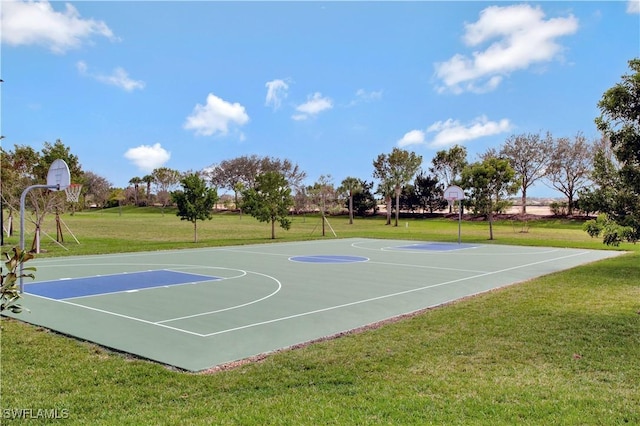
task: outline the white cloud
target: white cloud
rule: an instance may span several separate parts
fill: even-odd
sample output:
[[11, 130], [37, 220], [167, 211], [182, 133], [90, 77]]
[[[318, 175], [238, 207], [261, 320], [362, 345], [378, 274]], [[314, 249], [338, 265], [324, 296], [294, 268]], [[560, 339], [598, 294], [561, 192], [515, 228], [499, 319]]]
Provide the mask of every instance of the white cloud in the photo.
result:
[[241, 126], [245, 124], [249, 121], [249, 117], [246, 113], [244, 107], [238, 103], [229, 103], [211, 93], [207, 97], [206, 105], [197, 104], [194, 108], [192, 113], [187, 118], [183, 127], [188, 130], [194, 130], [197, 135], [211, 136], [217, 133], [223, 135], [228, 133], [230, 125], [234, 124]]
[[556, 18], [544, 19], [545, 15], [541, 8], [523, 4], [502, 7], [494, 5], [483, 10], [478, 21], [465, 25], [464, 42], [472, 48], [494, 40], [486, 49], [473, 51], [470, 55], [457, 54], [447, 61], [435, 64], [435, 75], [444, 84], [437, 89], [441, 92], [449, 90], [455, 94], [467, 91], [480, 93], [493, 90], [499, 85], [505, 76], [514, 71], [527, 68], [533, 64], [552, 61], [561, 54], [563, 47], [556, 42], [557, 38], [575, 33], [578, 28], [578, 19], [571, 15], [565, 18]]
[[507, 132], [511, 129], [511, 122], [507, 119], [502, 119], [499, 121], [489, 121], [485, 115], [477, 118], [470, 123], [465, 124], [461, 123], [457, 120], [450, 119], [436, 122], [427, 128], [427, 133], [436, 133], [429, 145], [434, 148], [459, 144], [479, 138]]
[[378, 91], [374, 91], [368, 92], [367, 91], [363, 89], [359, 89], [356, 93], [356, 98], [361, 101], [373, 101], [380, 100], [382, 97], [382, 90]]
[[628, 0], [627, 5], [627, 10], [626, 8], [627, 13], [634, 14], [640, 14], [640, 0]]
[[296, 107], [297, 114], [296, 114], [291, 117], [295, 120], [304, 120], [311, 117], [315, 116], [321, 112], [333, 108], [333, 101], [329, 98], [325, 97], [324, 98], [320, 92], [316, 92], [312, 95], [308, 96], [308, 101]]
[[418, 130], [411, 130], [404, 135], [397, 143], [398, 147], [403, 147], [411, 145], [420, 145], [425, 143], [425, 132]]
[[138, 167], [141, 171], [150, 172], [159, 167], [162, 167], [170, 158], [170, 153], [163, 148], [158, 142], [152, 146], [147, 145], [143, 145], [130, 149], [125, 152], [124, 157], [129, 160]]
[[289, 86], [285, 81], [280, 79], [276, 79], [268, 82], [264, 85], [267, 87], [267, 93], [265, 103], [266, 106], [271, 106], [276, 111], [281, 105], [282, 100], [287, 97], [287, 93]]
[[65, 12], [56, 12], [48, 1], [27, 2], [8, 0], [2, 0], [1, 30], [2, 43], [15, 46], [22, 45], [41, 45], [60, 55], [70, 49], [76, 48], [95, 35], [102, 36], [114, 40], [116, 39], [112, 31], [104, 22], [91, 19], [82, 19], [76, 8], [69, 3], [65, 3]]
[[358, 89], [355, 94], [355, 98], [349, 102], [346, 106], [348, 107], [352, 107], [362, 103], [374, 102], [382, 99], [383, 92], [382, 90], [376, 91], [367, 91], [363, 89]]
[[80, 74], [94, 78], [94, 79], [103, 83], [113, 85], [123, 89], [126, 91], [132, 91], [136, 89], [143, 89], [145, 86], [145, 82], [138, 80], [132, 80], [124, 69], [120, 67], [115, 68], [113, 72], [110, 75], [89, 73], [87, 64], [83, 61], [79, 61], [76, 66]]

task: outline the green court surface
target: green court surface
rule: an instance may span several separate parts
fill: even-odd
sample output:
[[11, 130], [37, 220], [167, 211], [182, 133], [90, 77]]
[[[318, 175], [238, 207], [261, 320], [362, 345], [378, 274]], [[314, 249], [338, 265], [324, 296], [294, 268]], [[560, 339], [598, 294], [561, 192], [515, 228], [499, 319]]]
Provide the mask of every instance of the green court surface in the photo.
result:
[[199, 371], [341, 333], [377, 322], [550, 273], [621, 254], [613, 251], [365, 239], [359, 238], [110, 255], [38, 259], [32, 262], [37, 268], [36, 281], [25, 280], [22, 305], [31, 311], [11, 316], [81, 339], [189, 371]]

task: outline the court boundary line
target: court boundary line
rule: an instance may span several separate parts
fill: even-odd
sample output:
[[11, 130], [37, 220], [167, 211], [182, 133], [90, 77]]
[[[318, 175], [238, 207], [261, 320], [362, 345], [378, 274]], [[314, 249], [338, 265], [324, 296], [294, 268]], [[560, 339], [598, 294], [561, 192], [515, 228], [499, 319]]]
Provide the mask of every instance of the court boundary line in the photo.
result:
[[[361, 250], [401, 253], [407, 253], [431, 255], [460, 255], [463, 249], [458, 250], [439, 251], [435, 250], [412, 250], [404, 249], [400, 250], [396, 249], [392, 246], [380, 247], [365, 247], [361, 245], [366, 242], [375, 241], [389, 241], [382, 239], [373, 239], [369, 240], [362, 240], [351, 243], [351, 247]], [[469, 253], [465, 252], [464, 255], [475, 256], [490, 256], [505, 255], [514, 256], [526, 254], [536, 255], [553, 253], [562, 250], [562, 248], [547, 248], [546, 250], [538, 251], [532, 251], [529, 253], [521, 253], [505, 252], [491, 253], [473, 252]], [[473, 247], [464, 249], [464, 250], [468, 250], [489, 247], [505, 247], [502, 245], [492, 245], [480, 243]], [[508, 247], [531, 248], [544, 248], [546, 247], [532, 246], [510, 246]], [[575, 248], [566, 248], [570, 250]], [[593, 251], [599, 251], [594, 249]]]
[[[550, 259], [512, 267], [477, 275], [425, 286], [417, 288], [375, 297], [324, 308], [274, 319], [218, 331], [204, 335], [204, 337], [209, 337], [226, 333], [254, 327], [306, 316], [342, 308], [398, 296], [411, 293], [460, 282], [492, 275], [531, 266], [586, 254], [589, 252], [580, 252], [558, 258]], [[472, 295], [481, 293], [479, 292]]]
[[[152, 321], [102, 309], [71, 302], [65, 299], [57, 300], [42, 296], [26, 293], [31, 296], [55, 302], [64, 303], [73, 306], [90, 310], [117, 317], [167, 329], [199, 337], [207, 338], [236, 331], [307, 316], [371, 302], [426, 290], [434, 288], [502, 273], [510, 271], [584, 255], [590, 251], [581, 251], [564, 256], [547, 259], [493, 271], [486, 272], [457, 279], [401, 291], [346, 303], [294, 314], [259, 322], [253, 323], [205, 334], [191, 331], [186, 329], [167, 325], [164, 323], [186, 318], [169, 319], [157, 321]], [[210, 315], [221, 311], [217, 310], [193, 315], [191, 317]], [[281, 286], [280, 281], [276, 278], [261, 273], [250, 271], [250, 272], [273, 279]], [[420, 265], [408, 265], [398, 264], [398, 266], [417, 267], [428, 267]], [[228, 307], [223, 310], [230, 310]], [[370, 263], [379, 263], [374, 261]], [[162, 288], [166, 286], [158, 286]], [[439, 306], [439, 304], [431, 306]]]
[[[87, 296], [83, 296], [75, 298], [57, 299], [30, 293], [26, 293], [30, 296], [36, 297], [53, 302], [59, 302], [109, 315], [115, 316], [130, 320], [144, 323], [148, 325], [155, 325], [177, 331], [182, 332], [201, 337], [208, 337], [204, 334], [195, 332], [182, 328], [165, 325], [165, 323], [185, 319], [208, 315], [240, 308], [256, 303], [260, 302], [274, 296], [282, 289], [282, 283], [276, 278], [269, 275], [253, 271], [249, 271], [230, 268], [223, 268], [243, 272], [243, 274], [234, 277], [218, 279], [216, 282], [243, 277], [249, 274], [254, 274], [268, 278], [276, 282], [277, 286], [276, 290], [261, 298], [246, 303], [217, 310], [204, 312], [181, 317], [171, 318], [158, 321], [152, 321], [141, 318], [102, 309], [69, 301], [84, 298], [121, 293], [130, 293], [130, 291], [123, 291]], [[149, 288], [147, 289], [156, 289], [170, 287], [165, 285]], [[178, 285], [195, 284], [202, 284], [206, 281], [181, 284]]]

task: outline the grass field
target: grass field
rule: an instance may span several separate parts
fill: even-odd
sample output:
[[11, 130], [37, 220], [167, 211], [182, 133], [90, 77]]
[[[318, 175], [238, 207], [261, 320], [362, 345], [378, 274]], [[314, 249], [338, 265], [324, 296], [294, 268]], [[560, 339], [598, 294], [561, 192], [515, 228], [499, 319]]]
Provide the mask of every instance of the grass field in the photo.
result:
[[[454, 303], [372, 329], [268, 356], [260, 361], [209, 374], [188, 374], [82, 342], [13, 320], [2, 318], [0, 339], [0, 402], [3, 425], [37, 420], [73, 424], [283, 424], [481, 424], [485, 425], [542, 424], [592, 425], [640, 424], [640, 394], [637, 390], [640, 373], [640, 250], [631, 244], [624, 247], [631, 254], [565, 271]], [[192, 225], [179, 220], [170, 209], [114, 209], [65, 215], [63, 219], [82, 244], [76, 244], [65, 229], [66, 250], [43, 238], [44, 257], [269, 242], [269, 225], [256, 222], [252, 217], [222, 214], [199, 224], [199, 243], [193, 243]], [[543, 220], [523, 223], [504, 222], [495, 224], [495, 244], [516, 244], [606, 249], [582, 231], [580, 222]], [[399, 227], [385, 226], [383, 218], [357, 219], [351, 226], [343, 216], [328, 219], [339, 237], [362, 237], [457, 241], [457, 222], [445, 219], [402, 220]], [[319, 217], [295, 217], [291, 231], [277, 230], [277, 241], [334, 237], [327, 226], [327, 237], [322, 237]], [[462, 241], [488, 243], [488, 225], [484, 222], [465, 222], [462, 226]], [[48, 222], [44, 230], [55, 237], [53, 223]], [[18, 244], [16, 235], [6, 243]]]

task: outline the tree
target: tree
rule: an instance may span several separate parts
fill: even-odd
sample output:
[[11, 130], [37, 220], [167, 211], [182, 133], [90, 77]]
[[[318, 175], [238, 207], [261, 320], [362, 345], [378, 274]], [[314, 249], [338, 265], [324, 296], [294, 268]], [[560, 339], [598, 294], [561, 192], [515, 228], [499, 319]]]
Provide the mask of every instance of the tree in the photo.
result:
[[448, 203], [444, 199], [444, 190], [443, 186], [439, 181], [437, 177], [432, 175], [428, 175], [423, 171], [417, 175], [414, 181], [414, 189], [416, 198], [419, 206], [423, 209], [423, 213], [427, 210], [432, 213], [436, 210], [440, 210], [446, 207]]
[[527, 196], [528, 189], [537, 181], [546, 175], [548, 166], [551, 160], [551, 155], [553, 151], [553, 139], [549, 132], [544, 139], [538, 134], [530, 134], [512, 135], [505, 143], [501, 149], [499, 156], [508, 159], [517, 176], [519, 183], [521, 194], [521, 211], [522, 215], [526, 214]]
[[406, 184], [403, 188], [401, 192], [400, 199], [400, 206], [402, 210], [412, 213], [421, 208], [419, 199], [417, 195], [415, 186], [412, 184]]
[[603, 243], [616, 245], [623, 241], [637, 242], [640, 238], [640, 58], [634, 58], [628, 63], [632, 73], [623, 75], [622, 80], [604, 93], [598, 104], [601, 115], [594, 120], [598, 128], [609, 142], [618, 165], [609, 162], [608, 166], [616, 166], [615, 177], [610, 183], [614, 188], [608, 188], [610, 204], [601, 206], [603, 215], [598, 222], [594, 221], [586, 224], [586, 230], [592, 236], [603, 235]]
[[579, 190], [584, 188], [589, 181], [589, 176], [591, 172], [593, 163], [593, 144], [588, 142], [582, 134], [578, 133], [573, 140], [566, 138], [559, 138], [553, 143], [553, 147], [547, 171], [546, 176], [552, 186], [567, 197], [567, 214], [572, 216], [575, 206], [575, 200]]
[[81, 180], [83, 173], [78, 157], [70, 152], [70, 147], [64, 145], [59, 138], [54, 144], [45, 141], [41, 151], [40, 160], [34, 169], [34, 174], [39, 180], [46, 181], [48, 171], [51, 164], [57, 159], [61, 159], [65, 161], [69, 168], [72, 183], [84, 183], [79, 180]]
[[[3, 199], [5, 196], [13, 211], [18, 211], [20, 207], [20, 200], [23, 190], [33, 184], [45, 184], [50, 166], [57, 159], [63, 159], [67, 164], [70, 171], [71, 182], [82, 183], [83, 173], [77, 157], [70, 152], [70, 148], [64, 145], [59, 139], [53, 144], [45, 141], [41, 152], [36, 152], [33, 148], [25, 146], [15, 146], [14, 152], [7, 153], [11, 171], [2, 170], [2, 183]], [[28, 192], [28, 199], [33, 215], [30, 219], [35, 225], [34, 242], [32, 246], [35, 251], [39, 253], [40, 228], [47, 214], [54, 211], [58, 212], [64, 208], [66, 200], [63, 192], [41, 189]], [[7, 163], [3, 160], [3, 166]]]
[[577, 207], [587, 214], [591, 213], [606, 212], [614, 205], [616, 196], [616, 188], [620, 187], [619, 165], [615, 157], [611, 148], [610, 141], [606, 138], [602, 138], [601, 142], [596, 142], [595, 147], [595, 152], [593, 156], [593, 166], [589, 178], [592, 183], [591, 187], [586, 187], [579, 190], [578, 195]]
[[218, 199], [218, 197], [216, 189], [208, 187], [206, 181], [197, 173], [190, 173], [183, 177], [180, 182], [183, 189], [172, 192], [171, 197], [173, 201], [177, 206], [176, 216], [180, 216], [181, 220], [185, 220], [189, 221], [193, 224], [194, 234], [194, 243], [198, 242], [197, 225], [198, 220], [212, 220], [212, 211]]
[[139, 185], [144, 182], [143, 181], [140, 177], [134, 177], [129, 180], [129, 184], [134, 186], [134, 199], [135, 207], [139, 205], [138, 201], [139, 189]]
[[35, 271], [36, 267], [31, 267], [27, 268], [23, 267], [24, 263], [34, 258], [34, 254], [20, 249], [14, 246], [12, 257], [7, 253], [4, 254], [6, 258], [4, 264], [7, 270], [6, 274], [0, 267], [0, 313], [7, 310], [13, 313], [21, 313], [22, 307], [17, 303], [21, 297], [19, 282], [20, 278], [36, 278], [32, 272], [24, 272], [27, 271]]
[[380, 154], [373, 163], [374, 168], [374, 172], [373, 176], [380, 179], [384, 182], [386, 182], [394, 189], [396, 210], [395, 213], [395, 226], [398, 226], [399, 216], [399, 200], [403, 186], [410, 182], [420, 167], [422, 162], [422, 157], [412, 152], [404, 150], [395, 147], [390, 154]]
[[274, 171], [270, 171], [257, 176], [255, 187], [251, 187], [242, 191], [242, 200], [241, 207], [244, 212], [254, 217], [261, 222], [271, 222], [271, 238], [275, 240], [275, 222], [277, 221], [283, 229], [287, 230], [290, 228], [291, 222], [288, 217], [289, 209], [293, 204], [293, 199], [285, 177], [281, 174]]
[[176, 170], [164, 167], [153, 169], [152, 176], [157, 189], [157, 193], [158, 199], [162, 204], [163, 209], [171, 198], [170, 193], [171, 189], [179, 183], [181, 178], [181, 173]]
[[458, 183], [462, 171], [467, 164], [467, 151], [465, 147], [457, 145], [455, 145], [448, 150], [442, 150], [437, 152], [435, 157], [431, 161], [432, 165], [429, 170], [443, 185], [445, 187]]
[[335, 205], [336, 197], [336, 192], [330, 175], [321, 175], [318, 180], [314, 185], [308, 187], [306, 191], [313, 204], [315, 204], [321, 214], [322, 228], [322, 235], [325, 236], [326, 212]]
[[109, 197], [110, 189], [113, 185], [107, 179], [94, 173], [86, 170], [83, 174], [83, 179], [84, 183], [83, 190], [86, 200], [91, 201], [100, 207], [104, 206]]
[[39, 160], [40, 154], [29, 146], [21, 146], [15, 145], [13, 151], [5, 151], [0, 147], [0, 154], [2, 162], [0, 166], [0, 181], [2, 201], [3, 208], [9, 206], [9, 214], [7, 226], [9, 235], [13, 235], [13, 216], [14, 212], [19, 211], [21, 194], [25, 188], [37, 182], [33, 174], [33, 169]]
[[154, 181], [154, 176], [150, 174], [146, 175], [141, 178], [144, 183], [146, 183], [146, 204], [147, 206], [151, 205], [152, 201], [151, 196], [151, 186]]
[[349, 220], [349, 224], [353, 224], [354, 206], [354, 196], [363, 189], [362, 185], [359, 179], [352, 177], [346, 177], [341, 183], [341, 184], [337, 191], [338, 193], [347, 195], [348, 200]]
[[488, 157], [481, 162], [477, 162], [468, 166], [463, 170], [461, 179], [462, 187], [471, 191], [471, 197], [475, 205], [476, 209], [487, 216], [489, 222], [490, 236], [490, 240], [493, 240], [493, 213], [496, 201], [502, 197], [517, 192], [517, 187], [514, 178], [517, 175], [510, 165], [508, 160], [494, 157]]
[[378, 186], [377, 193], [382, 196], [385, 204], [386, 218], [385, 225], [391, 225], [391, 216], [393, 208], [392, 206], [393, 202], [393, 195], [394, 191], [393, 184], [388, 180], [382, 180]]
[[354, 194], [353, 199], [353, 204], [354, 210], [356, 215], [362, 217], [366, 216], [370, 212], [375, 215], [377, 208], [377, 203], [372, 191], [374, 186], [374, 181], [368, 182], [364, 180], [359, 180], [362, 190]]
[[231, 159], [223, 160], [219, 164], [209, 167], [207, 173], [213, 185], [221, 188], [225, 188], [234, 191], [236, 205], [239, 205], [238, 195], [245, 188], [255, 187], [256, 181], [256, 177], [260, 174], [270, 171], [277, 172], [284, 176], [289, 186], [293, 189], [300, 189], [307, 174], [301, 170], [298, 165], [293, 163], [287, 159], [282, 160], [277, 158], [264, 156], [250, 155], [252, 156], [242, 156]]

